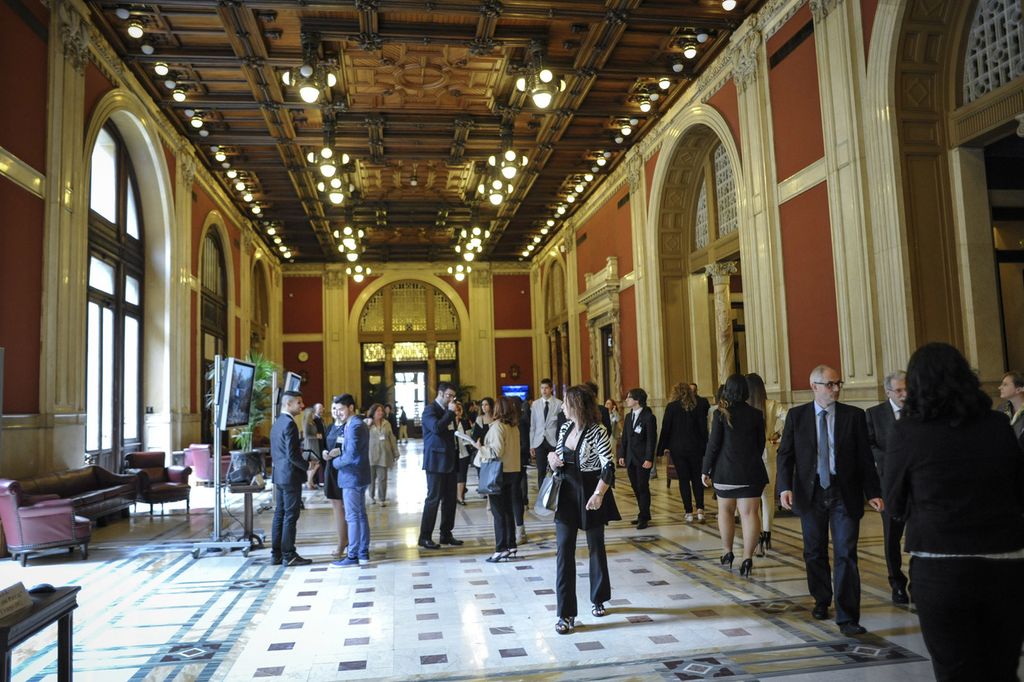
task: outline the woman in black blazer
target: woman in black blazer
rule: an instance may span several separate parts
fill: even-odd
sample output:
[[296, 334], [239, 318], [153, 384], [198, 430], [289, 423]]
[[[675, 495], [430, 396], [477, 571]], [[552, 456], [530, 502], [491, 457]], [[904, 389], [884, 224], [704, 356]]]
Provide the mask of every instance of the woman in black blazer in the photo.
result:
[[670, 401], [665, 410], [657, 451], [671, 457], [677, 475], [686, 521], [693, 522], [694, 500], [698, 522], [704, 522], [704, 493], [701, 474], [701, 460], [704, 455], [708, 439], [706, 415], [698, 408], [696, 396], [692, 388], [687, 383], [678, 383], [673, 387]]
[[749, 576], [753, 566], [752, 557], [759, 540], [761, 529], [759, 513], [761, 495], [769, 479], [762, 458], [765, 440], [765, 424], [763, 412], [746, 404], [750, 392], [744, 375], [734, 374], [727, 379], [712, 421], [712, 427], [702, 467], [704, 486], [714, 486], [718, 499], [718, 523], [725, 553], [721, 558], [721, 563], [731, 566], [734, 558], [732, 547], [735, 531], [735, 509], [739, 508], [743, 534], [743, 560], [740, 570], [741, 575]]
[[930, 343], [915, 351], [907, 369], [907, 398], [901, 415], [888, 439], [884, 475], [884, 498], [887, 512], [906, 521], [905, 542], [910, 555], [910, 590], [920, 621], [923, 637], [932, 659], [936, 680], [1016, 681], [1024, 632], [1020, 609], [1024, 601], [1024, 460], [1006, 416], [991, 410], [992, 400], [981, 391], [979, 381], [960, 352], [949, 344]]

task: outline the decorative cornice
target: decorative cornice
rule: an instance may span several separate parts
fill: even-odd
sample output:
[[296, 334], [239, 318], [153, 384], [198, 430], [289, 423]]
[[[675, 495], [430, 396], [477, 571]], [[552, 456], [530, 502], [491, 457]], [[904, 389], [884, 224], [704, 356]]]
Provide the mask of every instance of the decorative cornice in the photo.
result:
[[325, 288], [330, 289], [340, 289], [345, 287], [346, 281], [346, 275], [343, 269], [339, 267], [329, 267], [323, 274], [323, 280]]
[[722, 57], [730, 54], [730, 50], [726, 50], [698, 77], [693, 89], [701, 102], [705, 102], [722, 88], [731, 76], [731, 59]]
[[641, 189], [641, 185], [643, 178], [643, 164], [642, 155], [639, 149], [634, 148], [627, 157], [626, 164], [627, 181], [632, 191], [637, 191]]
[[806, 0], [772, 0], [757, 14], [765, 41], [773, 36], [803, 5]]
[[747, 87], [756, 81], [758, 74], [758, 68], [763, 44], [761, 31], [753, 30], [746, 34], [736, 46], [734, 50], [733, 75], [738, 94], [744, 92]]
[[184, 147], [179, 147], [177, 157], [177, 161], [181, 171], [182, 183], [187, 190], [190, 190], [195, 178], [197, 167], [197, 162], [188, 149]]
[[817, 25], [824, 21], [832, 10], [836, 8], [844, 0], [809, 0], [810, 7], [814, 23]]
[[651, 159], [654, 155], [660, 151], [664, 140], [661, 136], [646, 135], [641, 141], [638, 146], [640, 155], [645, 163]]
[[60, 29], [60, 37], [62, 42], [64, 56], [79, 75], [84, 75], [85, 67], [89, 59], [90, 29], [88, 23], [76, 9], [68, 1], [61, 1], [58, 6]]

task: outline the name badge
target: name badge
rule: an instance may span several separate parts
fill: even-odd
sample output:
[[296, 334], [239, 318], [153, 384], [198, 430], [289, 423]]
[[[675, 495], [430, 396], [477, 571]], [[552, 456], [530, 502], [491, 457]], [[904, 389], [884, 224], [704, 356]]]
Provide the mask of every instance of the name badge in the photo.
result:
[[634, 431], [637, 435], [638, 434], [642, 433], [642, 427], [641, 425], [637, 425], [634, 429]]
[[339, 435], [336, 439], [336, 445], [340, 445], [343, 444], [343, 440], [344, 440], [342, 435]]
[[386, 440], [386, 436], [383, 434], [382, 433], [379, 437], [379, 441], [384, 441]]

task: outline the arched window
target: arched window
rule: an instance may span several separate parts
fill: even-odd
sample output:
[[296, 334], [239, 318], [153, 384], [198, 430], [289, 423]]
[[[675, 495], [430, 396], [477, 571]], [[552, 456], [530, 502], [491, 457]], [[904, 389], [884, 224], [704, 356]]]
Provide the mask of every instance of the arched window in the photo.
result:
[[[203, 244], [201, 254], [200, 280], [201, 296], [200, 328], [202, 361], [202, 377], [208, 377], [216, 355], [225, 356], [227, 351], [228, 327], [228, 309], [227, 276], [223, 247], [215, 229], [211, 227], [208, 231]], [[204, 380], [205, 392], [199, 399], [202, 406], [202, 432], [207, 443], [213, 441], [213, 429], [210, 411], [206, 406], [205, 395], [213, 390], [209, 380]]]
[[706, 249], [717, 241], [734, 234], [738, 227], [738, 217], [734, 176], [732, 166], [725, 148], [719, 143], [704, 159], [701, 168], [693, 221], [693, 233], [692, 250], [699, 251]]
[[999, 88], [1024, 74], [1024, 24], [1020, 0], [980, 0], [969, 34], [963, 69], [963, 98], [965, 105]]
[[142, 344], [144, 254], [138, 185], [126, 147], [114, 128], [108, 125], [101, 130], [91, 153], [86, 358], [86, 450], [90, 460], [112, 470], [119, 471], [122, 453], [138, 449], [142, 442]]

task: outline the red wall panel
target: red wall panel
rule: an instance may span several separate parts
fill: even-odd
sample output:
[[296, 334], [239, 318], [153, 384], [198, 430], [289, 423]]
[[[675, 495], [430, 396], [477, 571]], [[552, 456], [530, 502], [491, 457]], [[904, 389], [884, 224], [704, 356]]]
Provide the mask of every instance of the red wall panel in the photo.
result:
[[528, 275], [493, 275], [493, 313], [495, 329], [530, 329], [532, 325], [530, 297], [530, 279]]
[[877, 12], [878, 0], [861, 0], [860, 4], [862, 24], [865, 61], [869, 53], [871, 37], [874, 23]]
[[635, 287], [631, 287], [620, 293], [620, 329], [622, 396], [617, 396], [615, 400], [620, 401], [628, 390], [635, 387], [640, 387], [638, 351], [638, 334], [636, 312]]
[[708, 103], [720, 113], [727, 123], [737, 149], [741, 149], [740, 138], [740, 127], [737, 91], [733, 80], [729, 79], [718, 92], [708, 99]]
[[[0, 107], [0, 145], [14, 155], [40, 172], [46, 173], [46, 149], [48, 64], [47, 43], [34, 29], [15, 13], [8, 3], [0, 3], [0, 65], [0, 91], [9, 105]], [[36, 13], [44, 31], [49, 21], [42, 16], [47, 13], [40, 3], [25, 3], [43, 10]]]
[[590, 357], [591, 350], [590, 345], [590, 339], [587, 327], [587, 322], [586, 313], [579, 313], [579, 327], [581, 354], [580, 356], [581, 360], [580, 375], [582, 381], [587, 381], [593, 378], [591, 370]]
[[650, 207], [650, 199], [653, 182], [653, 178], [657, 164], [657, 161], [660, 155], [660, 151], [653, 153], [650, 159], [646, 162], [644, 172], [645, 172], [646, 188], [646, 206]]
[[[530, 388], [531, 395], [539, 394], [539, 387], [534, 383], [532, 345], [532, 339], [528, 337], [521, 338], [501, 338], [495, 339], [495, 385], [499, 394], [501, 385], [510, 384], [527, 384]], [[515, 379], [508, 374], [512, 365], [517, 365], [520, 371], [519, 376]]]
[[[769, 72], [769, 82], [777, 177], [781, 180], [786, 179], [824, 156], [821, 109], [815, 50], [815, 36], [811, 34]], [[768, 42], [768, 55], [772, 54], [811, 20], [810, 12], [805, 4]]]
[[94, 109], [99, 100], [108, 92], [114, 89], [114, 86], [108, 78], [90, 61], [87, 65], [85, 75], [84, 110], [84, 121], [87, 129], [90, 124]]
[[318, 277], [308, 277], [284, 276], [283, 281], [283, 333], [287, 334], [302, 333], [322, 333], [323, 328], [322, 313], [322, 279]]
[[44, 201], [0, 176], [0, 204], [3, 208], [3, 227], [0, 231], [0, 297], [0, 346], [5, 347], [4, 370], [4, 412], [14, 414], [35, 414], [40, 411], [39, 398], [42, 297], [42, 274]]
[[576, 231], [577, 251], [578, 290], [582, 293], [585, 289], [584, 274], [596, 272], [604, 268], [607, 256], [616, 256], [618, 260], [618, 270], [621, 276], [633, 271], [633, 258], [631, 236], [631, 223], [630, 206], [628, 201], [619, 206], [619, 202], [629, 193], [629, 186], [625, 185], [612, 197], [583, 225]]
[[830, 229], [827, 184], [823, 182], [780, 206], [780, 215], [789, 342], [789, 353], [792, 388], [807, 389], [809, 372], [819, 364], [829, 364], [841, 372], [836, 294], [833, 267], [833, 253]]
[[[285, 370], [300, 374], [304, 379], [300, 389], [303, 394], [303, 399], [306, 407], [325, 400], [323, 380], [324, 373], [323, 368], [324, 356], [322, 342], [285, 342], [283, 346]], [[308, 353], [308, 360], [300, 363], [297, 358], [300, 352]]]

